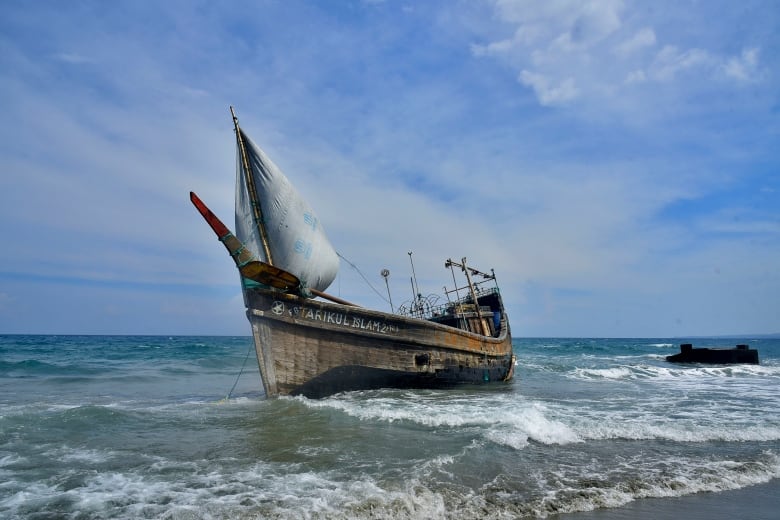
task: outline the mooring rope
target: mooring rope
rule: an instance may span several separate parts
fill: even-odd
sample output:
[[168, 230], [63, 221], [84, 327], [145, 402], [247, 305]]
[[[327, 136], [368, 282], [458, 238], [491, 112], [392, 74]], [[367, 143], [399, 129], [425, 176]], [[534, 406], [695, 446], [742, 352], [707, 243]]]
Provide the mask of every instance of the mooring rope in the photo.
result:
[[224, 400], [225, 401], [229, 400], [238, 383], [239, 380], [244, 370], [247, 361], [252, 351], [253, 344], [250, 341], [249, 347], [240, 371], [232, 387], [228, 393]]

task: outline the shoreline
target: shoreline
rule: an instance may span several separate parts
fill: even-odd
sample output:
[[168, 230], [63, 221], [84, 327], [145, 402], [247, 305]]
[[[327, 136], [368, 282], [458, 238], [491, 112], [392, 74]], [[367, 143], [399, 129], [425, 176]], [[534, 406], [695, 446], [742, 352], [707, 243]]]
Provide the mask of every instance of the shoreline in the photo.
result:
[[639, 499], [620, 507], [555, 515], [547, 518], [558, 520], [614, 520], [630, 518], [634, 520], [660, 520], [685, 518], [689, 520], [731, 520], [735, 518], [749, 518], [753, 520], [775, 520], [780, 510], [780, 479], [775, 478], [768, 482], [734, 490], [702, 493], [678, 497], [648, 498]]

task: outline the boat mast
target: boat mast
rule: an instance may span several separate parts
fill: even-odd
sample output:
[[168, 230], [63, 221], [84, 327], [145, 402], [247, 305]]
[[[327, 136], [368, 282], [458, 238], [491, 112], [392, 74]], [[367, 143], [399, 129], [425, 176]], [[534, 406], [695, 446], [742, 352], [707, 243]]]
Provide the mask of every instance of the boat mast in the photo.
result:
[[[489, 337], [490, 333], [485, 323], [482, 318], [475, 288], [471, 278], [470, 272], [472, 269], [467, 267], [465, 257], [463, 257], [460, 265], [449, 258], [444, 265], [448, 267], [454, 265], [460, 267], [465, 274], [470, 292], [474, 305], [476, 314], [484, 335]], [[472, 270], [476, 273], [479, 271]]]
[[255, 223], [260, 233], [263, 248], [266, 258], [268, 264], [273, 265], [273, 261], [269, 245], [261, 207], [257, 199], [257, 194], [254, 181], [254, 175], [249, 162], [244, 142], [236, 115], [232, 106], [230, 106], [230, 110], [234, 124], [239, 152], [244, 170], [246, 174], [247, 186], [253, 211], [253, 215]]

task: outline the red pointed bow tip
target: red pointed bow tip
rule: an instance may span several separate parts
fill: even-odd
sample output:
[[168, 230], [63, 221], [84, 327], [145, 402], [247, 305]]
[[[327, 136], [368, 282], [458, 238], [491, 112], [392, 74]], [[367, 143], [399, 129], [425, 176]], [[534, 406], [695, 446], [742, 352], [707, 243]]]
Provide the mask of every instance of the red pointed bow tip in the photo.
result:
[[194, 192], [190, 192], [190, 197], [191, 201], [219, 238], [223, 237], [231, 232], [229, 230], [221, 221], [197, 196]]

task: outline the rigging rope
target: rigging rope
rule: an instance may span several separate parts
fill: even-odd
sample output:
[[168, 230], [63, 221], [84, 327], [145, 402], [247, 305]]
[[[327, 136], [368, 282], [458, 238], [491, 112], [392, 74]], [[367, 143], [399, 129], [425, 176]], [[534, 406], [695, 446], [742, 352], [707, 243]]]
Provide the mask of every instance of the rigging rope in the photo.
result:
[[239, 380], [244, 370], [245, 366], [253, 347], [252, 343], [250, 342], [248, 351], [236, 380], [224, 400], [225, 401], [229, 400], [238, 383]]
[[387, 298], [380, 293], [368, 280], [365, 276], [356, 265], [346, 258], [340, 253], [336, 252], [339, 257], [349, 264], [352, 268], [356, 270], [370, 288], [384, 301], [389, 304], [391, 302]]

